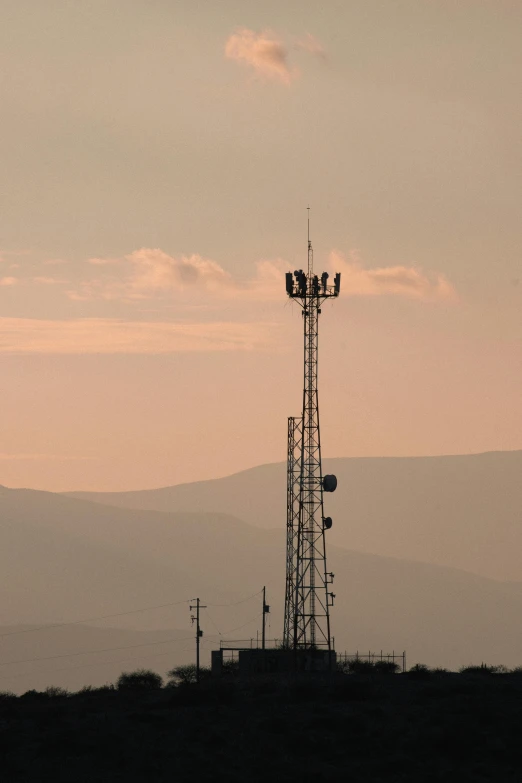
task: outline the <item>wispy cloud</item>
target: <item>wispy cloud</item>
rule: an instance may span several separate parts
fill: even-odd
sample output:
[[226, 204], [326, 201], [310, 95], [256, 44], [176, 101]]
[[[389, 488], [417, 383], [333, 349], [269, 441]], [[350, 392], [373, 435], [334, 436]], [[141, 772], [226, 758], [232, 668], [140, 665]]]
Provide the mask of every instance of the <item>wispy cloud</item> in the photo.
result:
[[66, 284], [69, 282], [64, 279], [55, 278], [47, 276], [37, 276], [32, 278], [32, 282], [39, 285], [55, 285]]
[[259, 75], [267, 79], [275, 80], [288, 85], [297, 76], [297, 71], [289, 67], [288, 58], [288, 48], [280, 38], [270, 31], [265, 31], [258, 33], [246, 28], [240, 28], [228, 38], [225, 47], [225, 53], [226, 57], [246, 65]]
[[[97, 274], [84, 282], [76, 289], [67, 291], [69, 298], [80, 301], [99, 299], [134, 302], [177, 298], [187, 308], [195, 305], [202, 307], [218, 300], [225, 301], [239, 300], [254, 302], [280, 301], [284, 287], [284, 273], [290, 269], [290, 264], [282, 259], [263, 260], [257, 263], [255, 273], [250, 279], [238, 279], [223, 268], [219, 263], [196, 254], [189, 256], [172, 256], [159, 249], [142, 248], [120, 259], [110, 259], [110, 264], [103, 264], [104, 259], [96, 259]], [[433, 301], [457, 299], [455, 290], [444, 274], [424, 272], [421, 268], [400, 265], [365, 268], [356, 251], [344, 255], [338, 251], [331, 251], [326, 267], [330, 273], [341, 272], [343, 276], [343, 294], [347, 296], [372, 296], [387, 295]]]
[[17, 278], [11, 277], [3, 277], [1, 278], [0, 279], [0, 286], [3, 287], [8, 287], [16, 285], [18, 281]]
[[87, 262], [88, 263], [95, 266], [106, 266], [119, 263], [121, 259], [113, 258], [104, 258], [94, 257], [88, 259]]
[[425, 273], [419, 268], [399, 265], [365, 270], [357, 254], [354, 250], [348, 258], [336, 250], [331, 252], [329, 262], [331, 271], [342, 272], [343, 292], [349, 296], [374, 296], [391, 295], [427, 301], [454, 301], [458, 298], [454, 287], [444, 275], [439, 273]]
[[327, 60], [327, 55], [322, 45], [314, 35], [307, 33], [305, 37], [298, 39], [295, 44], [296, 48], [301, 49], [319, 58], [325, 63]]
[[261, 350], [277, 346], [276, 333], [278, 324], [263, 322], [222, 322], [200, 323], [147, 322], [125, 321], [110, 319], [73, 319], [60, 321], [19, 318], [0, 318], [0, 354], [156, 354], [193, 351], [246, 351]]
[[50, 258], [52, 259], [47, 259], [43, 261], [43, 265], [50, 266], [64, 265], [64, 264], [68, 263], [67, 260], [59, 258]]
[[11, 461], [42, 460], [62, 461], [79, 460], [88, 460], [92, 457], [63, 455], [40, 453], [8, 453], [0, 452], [0, 460]]
[[146, 300], [179, 293], [183, 295], [185, 304], [189, 304], [191, 293], [201, 302], [201, 297], [214, 298], [219, 294], [222, 298], [231, 299], [239, 295], [243, 298], [262, 299], [271, 298], [274, 292], [280, 293], [286, 264], [280, 260], [265, 260], [258, 263], [255, 276], [246, 282], [237, 280], [217, 262], [195, 254], [188, 256], [172, 256], [159, 249], [142, 248], [120, 259], [109, 258], [107, 264], [103, 258], [89, 260], [97, 269], [96, 275], [86, 280], [78, 288], [67, 291], [70, 299], [81, 301], [95, 299], [116, 300]]

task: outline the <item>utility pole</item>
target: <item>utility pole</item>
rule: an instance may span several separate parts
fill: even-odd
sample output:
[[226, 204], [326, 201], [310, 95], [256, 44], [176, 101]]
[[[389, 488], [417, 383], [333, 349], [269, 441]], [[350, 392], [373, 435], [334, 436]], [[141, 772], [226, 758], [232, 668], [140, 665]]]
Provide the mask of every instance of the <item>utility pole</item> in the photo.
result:
[[266, 588], [264, 585], [263, 590], [263, 601], [262, 624], [262, 648], [263, 652], [265, 649], [266, 633], [265, 635], [266, 621], [266, 616], [270, 611], [270, 606], [266, 604]]
[[207, 607], [200, 604], [200, 599], [199, 597], [195, 599], [196, 603], [195, 605], [190, 605], [190, 610], [196, 610], [196, 615], [191, 615], [192, 624], [196, 623], [196, 682], [199, 683], [200, 679], [200, 640], [203, 635], [203, 632], [200, 627], [200, 608], [205, 608]]

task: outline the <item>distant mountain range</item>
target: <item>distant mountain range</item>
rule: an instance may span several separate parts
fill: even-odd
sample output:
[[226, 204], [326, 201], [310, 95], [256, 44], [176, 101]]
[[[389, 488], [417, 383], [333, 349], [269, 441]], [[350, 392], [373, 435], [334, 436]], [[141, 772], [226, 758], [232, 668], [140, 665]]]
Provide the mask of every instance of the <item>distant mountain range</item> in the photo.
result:
[[[522, 580], [522, 451], [492, 452], [478, 455], [411, 458], [324, 459], [324, 471], [336, 474], [339, 481], [337, 492], [325, 496], [327, 513], [335, 521], [328, 538], [335, 545], [374, 554], [416, 560], [463, 569], [499, 580]], [[221, 513], [235, 516], [250, 524], [264, 528], [282, 527], [286, 523], [285, 464], [271, 464], [254, 468], [225, 478], [151, 490], [114, 493], [69, 493], [71, 497], [87, 499], [122, 508], [152, 510], [167, 512]]]
[[[0, 628], [0, 689], [33, 687], [48, 675], [53, 684], [68, 685], [82, 676], [85, 683], [113, 679], [118, 660], [126, 658], [126, 650], [16, 665], [7, 662], [89, 649], [119, 647], [124, 634], [136, 634], [145, 641], [173, 638], [187, 641], [160, 649], [173, 654], [159, 657], [157, 647], [129, 649], [129, 658], [162, 671], [192, 656], [193, 636], [188, 601], [199, 595], [208, 608], [202, 611], [205, 657], [220, 638], [255, 638], [260, 626], [260, 588], [266, 584], [271, 611], [269, 637], [281, 636], [285, 553], [284, 465], [260, 467], [225, 479], [145, 492], [88, 495], [103, 504], [82, 498], [29, 490], [0, 489], [0, 588], [6, 599], [0, 603], [0, 624], [4, 627], [74, 621], [77, 625], [2, 637]], [[329, 566], [335, 573], [336, 604], [331, 614], [337, 650], [407, 650], [410, 665], [417, 661], [453, 668], [473, 662], [503, 663], [509, 666], [522, 665], [522, 589], [516, 564], [520, 539], [519, 484], [514, 479], [521, 452], [470, 457], [411, 460], [329, 460], [324, 467], [339, 476], [339, 491], [326, 499], [337, 531], [330, 539]], [[445, 558], [447, 552], [471, 570], [473, 564], [507, 561], [502, 581], [427, 561]], [[122, 507], [126, 504], [162, 504], [162, 511]], [[360, 549], [374, 547], [378, 554], [342, 548], [342, 537]], [[403, 558], [385, 556], [403, 551]], [[99, 618], [131, 611], [129, 615]], [[65, 671], [82, 663], [83, 669]], [[103, 645], [97, 635], [103, 630]]]

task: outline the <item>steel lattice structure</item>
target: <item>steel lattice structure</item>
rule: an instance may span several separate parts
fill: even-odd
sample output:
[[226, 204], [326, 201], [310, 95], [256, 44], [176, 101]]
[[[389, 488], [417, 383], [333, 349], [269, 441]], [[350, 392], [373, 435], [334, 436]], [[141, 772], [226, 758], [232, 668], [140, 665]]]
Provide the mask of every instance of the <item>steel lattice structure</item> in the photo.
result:
[[325, 530], [332, 526], [331, 518], [324, 516], [323, 492], [335, 490], [337, 482], [335, 476], [322, 476], [318, 391], [318, 322], [322, 303], [327, 299], [337, 297], [340, 291], [340, 274], [336, 274], [333, 285], [328, 284], [328, 273], [324, 272], [320, 277], [313, 272], [313, 251], [308, 230], [308, 269], [306, 274], [301, 270], [286, 274], [286, 288], [288, 296], [302, 306], [304, 326], [304, 383], [302, 416], [288, 418], [287, 523], [287, 552], [284, 639], [285, 646], [296, 649], [317, 648], [331, 650], [330, 617], [329, 609], [333, 604], [334, 594], [328, 590], [334, 577], [326, 568]]

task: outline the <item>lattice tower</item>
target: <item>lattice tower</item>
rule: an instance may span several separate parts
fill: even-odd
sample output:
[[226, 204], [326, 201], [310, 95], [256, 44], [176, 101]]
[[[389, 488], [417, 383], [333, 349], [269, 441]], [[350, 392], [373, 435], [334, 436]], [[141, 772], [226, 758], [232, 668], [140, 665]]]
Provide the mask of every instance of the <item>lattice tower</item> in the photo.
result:
[[332, 518], [324, 516], [323, 493], [335, 490], [337, 483], [335, 476], [322, 476], [318, 391], [318, 322], [322, 304], [326, 299], [338, 297], [340, 290], [340, 274], [336, 273], [333, 286], [328, 284], [329, 275], [325, 271], [319, 276], [313, 272], [313, 249], [310, 239], [308, 219], [308, 269], [306, 274], [302, 269], [286, 275], [286, 288], [288, 296], [302, 306], [304, 329], [304, 383], [302, 416], [288, 418], [287, 516], [287, 541], [284, 645], [293, 648], [319, 648], [331, 650], [330, 611], [335, 595], [328, 589], [333, 581], [333, 574], [327, 571], [325, 533], [332, 525]]

